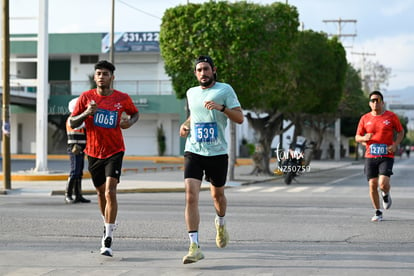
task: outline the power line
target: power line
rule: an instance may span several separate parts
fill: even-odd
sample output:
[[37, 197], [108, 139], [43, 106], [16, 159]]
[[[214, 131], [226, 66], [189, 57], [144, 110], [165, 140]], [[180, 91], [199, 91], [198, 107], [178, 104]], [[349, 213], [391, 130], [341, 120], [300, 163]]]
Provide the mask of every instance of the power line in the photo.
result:
[[362, 59], [365, 59], [365, 56], [373, 56], [377, 55], [375, 53], [359, 52], [351, 52], [351, 54], [356, 55], [360, 55], [364, 58]]
[[[357, 36], [356, 31], [353, 33], [343, 33], [343, 26], [348, 23], [353, 23], [355, 27], [356, 26], [357, 20], [353, 19], [344, 19], [338, 18], [340, 19], [327, 20], [323, 20], [324, 23], [336, 23], [337, 25], [337, 33], [335, 34], [328, 34], [328, 36], [337, 36], [341, 41], [341, 38], [346, 37], [351, 37], [353, 38]], [[343, 46], [346, 48], [352, 48], [352, 46], [347, 46], [349, 47]]]
[[155, 18], [158, 19], [162, 19], [158, 16], [145, 11], [133, 6], [130, 4], [122, 0], [116, 0], [119, 2], [129, 7], [130, 8], [135, 10], [139, 12]]
[[366, 59], [365, 57], [368, 56], [376, 56], [376, 54], [375, 53], [361, 52], [351, 52], [352, 55], [357, 55], [362, 56], [362, 62], [365, 63]]

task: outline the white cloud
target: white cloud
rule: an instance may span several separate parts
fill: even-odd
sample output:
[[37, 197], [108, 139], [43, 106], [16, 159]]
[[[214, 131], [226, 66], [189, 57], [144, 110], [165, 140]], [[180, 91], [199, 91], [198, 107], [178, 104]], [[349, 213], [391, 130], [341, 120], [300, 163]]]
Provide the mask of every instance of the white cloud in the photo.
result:
[[389, 17], [390, 16], [396, 16], [400, 14], [413, 7], [414, 6], [414, 2], [411, 0], [405, 0], [403, 1], [389, 1], [388, 4], [380, 9], [382, 15]]
[[410, 69], [414, 70], [414, 54], [413, 50], [414, 40], [414, 34], [405, 34], [407, 35], [402, 35], [383, 37], [378, 37], [374, 39], [367, 40], [363, 43], [363, 47], [372, 51], [376, 53], [376, 57], [384, 63], [384, 65], [395, 67], [399, 69]]
[[[362, 53], [375, 54], [375, 56], [369, 55], [365, 56], [366, 60], [376, 61], [385, 66], [391, 68], [392, 72], [392, 76], [389, 83], [389, 89], [397, 89], [404, 88], [408, 86], [414, 86], [414, 50], [413, 52], [414, 45], [414, 34], [404, 34], [406, 35], [401, 35], [382, 37], [377, 37], [373, 39], [369, 39], [359, 44], [355, 45], [353, 51]], [[360, 68], [361, 61], [361, 57], [351, 57], [350, 60], [356, 67]]]

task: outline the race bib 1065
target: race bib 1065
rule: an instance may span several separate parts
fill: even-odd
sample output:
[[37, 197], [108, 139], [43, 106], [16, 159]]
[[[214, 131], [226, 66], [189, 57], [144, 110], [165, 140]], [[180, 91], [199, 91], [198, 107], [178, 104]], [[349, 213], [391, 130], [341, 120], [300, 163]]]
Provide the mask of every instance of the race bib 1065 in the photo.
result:
[[94, 123], [97, 127], [98, 126], [106, 128], [115, 128], [117, 124], [118, 112], [116, 111], [110, 111], [102, 109], [98, 109], [96, 113], [94, 115]]
[[217, 123], [215, 122], [209, 122], [207, 123], [195, 123], [195, 137], [197, 142], [214, 142], [217, 140], [218, 134]]

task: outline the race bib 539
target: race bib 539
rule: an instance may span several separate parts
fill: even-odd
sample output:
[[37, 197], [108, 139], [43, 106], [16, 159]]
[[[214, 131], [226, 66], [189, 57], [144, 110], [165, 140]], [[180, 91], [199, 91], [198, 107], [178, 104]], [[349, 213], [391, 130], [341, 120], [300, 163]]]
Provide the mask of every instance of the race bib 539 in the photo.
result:
[[217, 123], [215, 122], [209, 122], [207, 123], [195, 123], [195, 137], [197, 142], [214, 142], [217, 140], [218, 134]]

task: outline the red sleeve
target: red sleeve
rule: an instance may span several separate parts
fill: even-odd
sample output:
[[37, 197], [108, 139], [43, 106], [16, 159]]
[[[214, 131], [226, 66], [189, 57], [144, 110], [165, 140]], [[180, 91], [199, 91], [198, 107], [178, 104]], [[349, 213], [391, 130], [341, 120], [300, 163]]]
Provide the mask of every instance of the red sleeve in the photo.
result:
[[127, 99], [127, 103], [125, 108], [125, 112], [129, 115], [132, 115], [138, 112], [138, 110], [134, 103], [133, 102], [130, 96], [128, 95]]
[[403, 128], [401, 123], [397, 115], [395, 113], [393, 117], [394, 119], [394, 123], [395, 129], [398, 133], [399, 132], [403, 131]]
[[80, 114], [86, 110], [87, 104], [85, 106], [85, 101], [87, 101], [87, 99], [84, 94], [81, 94], [76, 102], [74, 109], [72, 113], [72, 116], [76, 116]]
[[362, 136], [366, 134], [365, 128], [364, 125], [365, 116], [362, 116], [358, 124], [357, 130], [356, 134]]

